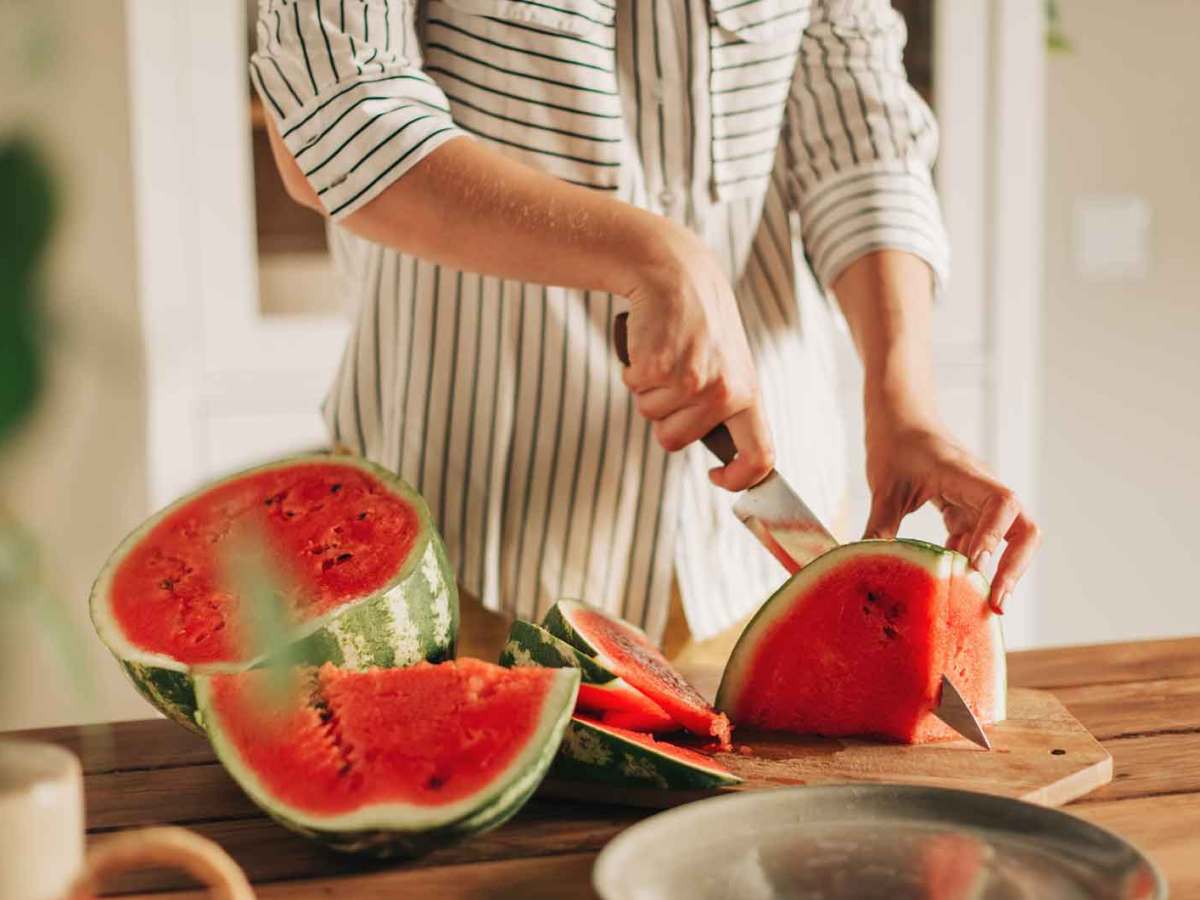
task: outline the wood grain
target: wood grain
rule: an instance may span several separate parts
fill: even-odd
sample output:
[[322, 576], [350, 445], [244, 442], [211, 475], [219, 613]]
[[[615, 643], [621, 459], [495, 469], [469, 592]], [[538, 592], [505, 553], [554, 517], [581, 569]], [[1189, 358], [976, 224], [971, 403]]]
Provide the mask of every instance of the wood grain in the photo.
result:
[[[412, 861], [376, 862], [335, 853], [288, 830], [262, 815], [241, 819], [188, 823], [188, 827], [225, 848], [255, 884], [287, 880], [327, 877], [370, 871], [415, 869], [596, 851], [617, 833], [645, 816], [645, 812], [615, 806], [582, 809], [577, 805], [535, 801], [525, 807], [518, 816], [504, 826]], [[122, 876], [113, 886], [119, 892], [177, 889], [192, 886], [182, 873], [148, 869]], [[89, 840], [99, 839], [103, 834], [91, 834]]]
[[[596, 896], [589, 883], [594, 852], [484, 863], [446, 866], [438, 869], [390, 870], [369, 875], [282, 882], [262, 886], [256, 891], [260, 900], [298, 900], [304, 898], [352, 898], [356, 900], [394, 900], [398, 898], [421, 898], [425, 900], [595, 900]], [[205, 900], [209, 896], [201, 891], [133, 895], [129, 900]]]
[[13, 737], [35, 740], [49, 740], [69, 750], [79, 757], [85, 774], [171, 767], [215, 762], [216, 756], [205, 738], [163, 718], [104, 724], [30, 730], [11, 733]]
[[1061, 688], [1054, 692], [1071, 711], [1097, 738], [1104, 739], [1155, 733], [1181, 732], [1196, 730], [1200, 721], [1200, 678], [1182, 677], [1171, 679]]
[[1043, 688], [1055, 688], [1080, 685], [1098, 685], [1188, 677], [1200, 677], [1200, 639], [1194, 638], [1128, 642], [1014, 652], [1007, 654], [1009, 686]]
[[[964, 740], [906, 746], [864, 741], [830, 739], [735, 731], [735, 744], [748, 746], [751, 754], [732, 753], [718, 754], [718, 759], [745, 781], [731, 790], [762, 790], [796, 785], [841, 782], [897, 782], [959, 788], [1015, 797], [1054, 807], [1068, 802], [1110, 781], [1112, 774], [1112, 758], [1052, 693], [1016, 688], [1009, 692], [1009, 719], [987, 730], [994, 747], [989, 753]], [[588, 802], [605, 801], [663, 809], [699, 798], [704, 793], [604, 787], [549, 780], [542, 789], [547, 796]]]
[[[385, 897], [473, 898], [487, 896], [590, 898], [590, 868], [596, 852], [611, 837], [648, 813], [638, 808], [535, 799], [515, 819], [496, 830], [412, 862], [376, 863], [335, 855], [291, 833], [259, 814], [217, 765], [204, 739], [162, 719], [84, 728], [47, 729], [19, 735], [55, 741], [81, 756], [92, 839], [117, 829], [176, 821], [218, 841], [246, 868], [262, 897]], [[1200, 638], [1010, 653], [1011, 684], [1051, 687], [1067, 709], [1034, 702], [1038, 694], [1014, 691], [1013, 720], [992, 733], [1002, 751], [1005, 729], [1024, 742], [1074, 716], [1097, 733], [1115, 768], [1114, 781], [1068, 807], [1068, 811], [1111, 829], [1141, 847], [1165, 870], [1175, 897], [1200, 896], [1200, 682]], [[845, 743], [826, 747], [821, 762], [847, 767], [852, 777], [869, 779], [883, 764], [871, 754], [887, 755], [886, 767], [920, 778], [919, 749]], [[149, 871], [131, 875], [112, 887], [119, 891], [157, 891], [186, 887], [183, 875]], [[939, 757], [938, 768], [969, 766], [986, 753], [948, 745], [928, 745]], [[709, 669], [696, 677], [711, 690], [719, 674]], [[745, 760], [745, 765], [766, 765], [765, 758]], [[197, 892], [169, 896], [199, 898]]]
[[1181, 900], [1200, 897], [1200, 800], [1195, 793], [1171, 796], [1129, 799], [1106, 803], [1089, 803], [1069, 808], [1069, 812], [1114, 832], [1132, 843], [1149, 856], [1162, 871], [1168, 882], [1172, 897]]
[[1104, 746], [1113, 755], [1114, 774], [1112, 782], [1081, 798], [1080, 803], [1101, 802], [1128, 798], [1200, 792], [1200, 733], [1192, 732], [1183, 734], [1162, 734], [1105, 741]]

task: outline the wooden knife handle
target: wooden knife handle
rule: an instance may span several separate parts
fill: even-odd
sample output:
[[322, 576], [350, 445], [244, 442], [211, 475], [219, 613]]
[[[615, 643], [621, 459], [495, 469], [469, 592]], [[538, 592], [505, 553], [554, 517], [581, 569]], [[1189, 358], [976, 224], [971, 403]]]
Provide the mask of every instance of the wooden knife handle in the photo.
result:
[[[724, 466], [730, 464], [737, 455], [737, 449], [728, 428], [723, 424], [719, 424], [702, 438], [703, 443]], [[617, 357], [624, 366], [628, 366], [630, 362], [628, 351], [628, 313], [622, 312], [615, 317], [614, 326], [614, 344]]]

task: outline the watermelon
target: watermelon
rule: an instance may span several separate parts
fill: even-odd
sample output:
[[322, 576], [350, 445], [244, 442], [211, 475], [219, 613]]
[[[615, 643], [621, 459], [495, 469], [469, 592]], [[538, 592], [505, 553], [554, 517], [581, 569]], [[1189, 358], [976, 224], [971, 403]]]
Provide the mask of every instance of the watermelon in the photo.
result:
[[674, 668], [640, 629], [577, 601], [561, 600], [548, 611], [543, 623], [546, 630], [598, 662], [662, 708], [670, 718], [689, 731], [707, 737], [715, 737], [723, 748], [730, 747], [730, 725], [726, 716], [716, 711]]
[[987, 583], [960, 554], [921, 541], [863, 541], [831, 549], [791, 578], [760, 609], [740, 637], [727, 664], [716, 702], [738, 724], [770, 730], [838, 736], [864, 735], [910, 743], [952, 737], [954, 733], [930, 713], [939, 700], [942, 673], [949, 675], [982, 724], [995, 722], [1005, 717], [1005, 659], [1000, 624], [987, 605]]
[[458, 589], [423, 498], [392, 474], [359, 458], [315, 454], [285, 459], [219, 480], [159, 512], [129, 535], [110, 557], [94, 585], [89, 603], [96, 630], [143, 694], [167, 716], [195, 730], [195, 675], [237, 672], [264, 662], [267, 646], [251, 634], [255, 607], [227, 585], [228, 552], [247, 528], [257, 536], [279, 578], [281, 612], [269, 647], [293, 662], [332, 663], [351, 669], [452, 659], [458, 626]]
[[742, 780], [712, 758], [687, 748], [656, 740], [650, 735], [613, 726], [577, 713], [568, 724], [552, 773], [554, 777], [569, 781], [597, 782], [619, 786], [641, 786], [668, 790], [711, 789], [737, 784]]
[[680, 726], [657, 704], [601, 663], [535, 624], [516, 619], [511, 627], [509, 636], [500, 656], [500, 665], [516, 666], [575, 667], [581, 672], [578, 707], [612, 724], [647, 731], [675, 731]]
[[574, 669], [507, 669], [471, 658], [449, 662], [356, 672], [325, 666], [292, 668], [284, 685], [272, 677], [278, 672], [264, 669], [196, 678], [197, 713], [222, 764], [252, 800], [283, 825], [340, 851], [376, 856], [413, 856], [503, 823], [517, 811], [539, 785], [556, 754], [576, 698], [579, 675]]

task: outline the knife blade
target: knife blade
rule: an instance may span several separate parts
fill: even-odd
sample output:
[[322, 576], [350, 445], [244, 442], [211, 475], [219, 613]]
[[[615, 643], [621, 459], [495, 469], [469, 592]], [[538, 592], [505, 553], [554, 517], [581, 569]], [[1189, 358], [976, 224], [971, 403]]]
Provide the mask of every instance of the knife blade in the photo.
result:
[[[796, 493], [777, 470], [772, 469], [765, 479], [740, 494], [733, 504], [734, 513], [768, 551], [792, 574], [838, 544], [837, 540]], [[987, 750], [991, 749], [990, 742], [978, 721], [951, 680], [943, 673], [939, 702], [931, 712], [957, 733]], [[723, 464], [727, 465], [736, 457], [737, 449], [725, 424], [719, 424], [702, 438], [702, 442]], [[617, 314], [614, 323], [614, 346], [619, 360], [624, 366], [629, 366], [627, 323], [628, 313]]]
[[943, 673], [941, 685], [941, 696], [938, 704], [932, 711], [934, 715], [956, 732], [986, 750], [991, 750], [990, 740], [958, 690], [950, 679]]
[[[764, 480], [741, 493], [735, 501], [733, 508], [735, 515], [791, 575], [823, 553], [837, 545], [837, 541], [777, 471], [773, 469]], [[728, 465], [736, 457], [737, 449], [726, 426], [721, 423], [702, 438], [702, 442], [723, 464]], [[627, 334], [627, 312], [616, 315], [614, 326], [614, 343], [617, 355], [622, 364], [629, 365]]]

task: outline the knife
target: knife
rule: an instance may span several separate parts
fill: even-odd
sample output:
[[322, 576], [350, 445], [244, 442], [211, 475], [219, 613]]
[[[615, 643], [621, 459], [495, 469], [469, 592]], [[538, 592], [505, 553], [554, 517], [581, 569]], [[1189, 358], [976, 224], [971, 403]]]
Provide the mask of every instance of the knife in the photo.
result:
[[[734, 514], [791, 575], [838, 544], [837, 540], [795, 492], [779, 472], [773, 469], [762, 481], [742, 492], [733, 503]], [[956, 732], [985, 749], [991, 750], [990, 740], [951, 680], [943, 674], [938, 705], [931, 712]], [[726, 466], [736, 457], [737, 449], [725, 424], [718, 424], [702, 438], [702, 443]], [[614, 346], [619, 360], [624, 366], [629, 366], [627, 323], [628, 313], [619, 313], [614, 320]]]

